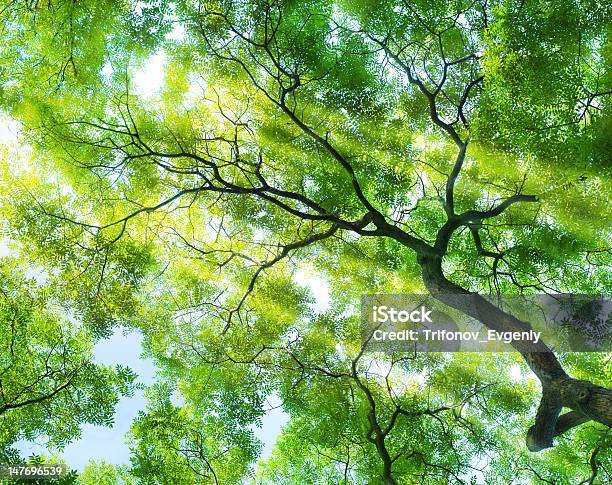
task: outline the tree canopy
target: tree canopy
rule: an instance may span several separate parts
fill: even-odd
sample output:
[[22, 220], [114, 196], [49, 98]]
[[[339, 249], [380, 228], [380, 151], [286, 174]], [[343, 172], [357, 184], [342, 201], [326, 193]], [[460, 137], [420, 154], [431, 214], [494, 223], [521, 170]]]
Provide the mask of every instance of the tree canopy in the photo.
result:
[[[489, 302], [483, 295], [558, 293], [609, 295], [612, 170], [612, 6], [595, 0], [450, 1], [338, 0], [175, 1], [6, 0], [1, 8], [0, 97], [5, 114], [21, 124], [18, 144], [3, 148], [1, 219], [8, 254], [1, 259], [0, 452], [15, 459], [14, 441], [46, 434], [58, 447], [77, 437], [81, 423], [110, 424], [118, 397], [131, 394], [136, 377], [128, 368], [109, 369], [91, 362], [91, 346], [120, 327], [141, 332], [146, 353], [156, 362], [157, 379], [130, 430], [130, 465], [93, 464], [77, 479], [84, 483], [182, 484], [281, 483], [606, 483], [612, 480], [612, 402], [610, 353], [555, 353], [544, 341], [533, 347], [516, 344], [514, 353], [371, 353], [361, 339], [360, 298], [363, 294], [426, 293], [493, 328], [524, 329], [530, 325]], [[264, 415], [277, 405], [289, 416], [270, 457], [258, 460], [263, 446], [256, 433]], [[138, 81], [153, 62], [164, 72], [160, 89], [145, 93]], [[314, 299], [313, 284], [329, 291], [326, 306]]]

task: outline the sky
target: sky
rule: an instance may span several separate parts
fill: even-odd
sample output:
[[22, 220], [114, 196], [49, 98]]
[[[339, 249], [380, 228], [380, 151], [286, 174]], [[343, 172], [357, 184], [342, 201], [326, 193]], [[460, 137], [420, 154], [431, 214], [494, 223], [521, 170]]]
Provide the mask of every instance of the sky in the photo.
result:
[[[102, 460], [116, 465], [129, 464], [130, 451], [125, 439], [132, 421], [140, 410], [146, 407], [145, 390], [140, 390], [132, 397], [125, 397], [121, 399], [116, 408], [115, 420], [112, 429], [100, 426], [86, 425], [82, 427], [82, 436], [70, 444], [60, 453], [72, 469], [82, 471], [89, 460]], [[111, 365], [121, 364], [128, 366], [139, 375], [138, 381], [148, 386], [154, 382], [155, 368], [152, 360], [142, 357], [142, 336], [135, 332], [123, 334], [118, 328], [110, 338], [99, 342], [94, 349], [94, 359], [97, 363]], [[288, 418], [282, 409], [276, 408], [267, 413], [263, 418], [261, 428], [254, 429], [255, 434], [263, 443], [263, 450], [260, 459], [269, 457], [276, 440]], [[19, 441], [16, 446], [23, 456], [48, 453], [42, 443]], [[277, 399], [272, 398], [268, 400], [271, 407], [278, 405]]]
[[[145, 405], [144, 390], [138, 390], [132, 398], [125, 397], [121, 399], [117, 406], [114, 424], [112, 428], [89, 425], [83, 425], [81, 438], [69, 444], [61, 453], [66, 461], [73, 469], [82, 470], [89, 459], [104, 460], [114, 464], [129, 463], [129, 450], [124, 439], [132, 420], [140, 409], [144, 409]], [[139, 377], [138, 381], [146, 385], [152, 384], [154, 379], [154, 366], [151, 360], [140, 357], [142, 337], [135, 332], [129, 333], [124, 335], [120, 330], [116, 330], [112, 337], [97, 344], [94, 350], [94, 359], [97, 363], [111, 365], [121, 364], [128, 366], [137, 373]], [[27, 456], [35, 453], [39, 454], [47, 452], [43, 444], [22, 441], [16, 444], [22, 455]]]

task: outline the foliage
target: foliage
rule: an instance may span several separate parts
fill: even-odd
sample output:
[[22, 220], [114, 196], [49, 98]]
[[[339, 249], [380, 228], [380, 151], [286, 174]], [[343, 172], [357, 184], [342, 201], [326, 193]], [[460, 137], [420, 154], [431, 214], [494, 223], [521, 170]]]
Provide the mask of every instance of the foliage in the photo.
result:
[[[3, 358], [12, 355], [7, 382], [18, 387], [48, 371], [41, 361], [59, 359], [61, 378], [44, 378], [33, 396], [49, 394], [69, 376], [74, 394], [59, 392], [40, 405], [24, 406], [2, 415], [3, 443], [46, 434], [59, 445], [77, 437], [80, 423], [112, 424], [112, 409], [120, 395], [129, 394], [135, 376], [127, 368], [108, 369], [91, 363], [91, 345], [120, 326], [139, 330], [160, 374], [147, 393], [149, 403], [133, 422], [129, 437], [132, 452], [128, 468], [92, 462], [79, 479], [82, 483], [542, 483], [606, 483], [612, 473], [608, 426], [597, 419], [559, 435], [553, 449], [534, 455], [524, 447], [539, 402], [550, 405], [551, 368], [561, 380], [581, 379], [603, 387], [612, 381], [609, 354], [556, 354], [542, 346], [542, 363], [520, 347], [517, 354], [374, 354], [366, 351], [361, 340], [359, 297], [366, 293], [474, 292], [479, 294], [564, 293], [606, 294], [610, 289], [610, 246], [611, 6], [598, 1], [505, 1], [281, 0], [177, 2], [60, 1], [11, 3], [0, 13], [5, 41], [0, 49], [1, 99], [6, 110], [22, 123], [19, 148], [4, 151], [2, 217], [7, 238], [21, 248], [6, 259]], [[257, 461], [262, 448], [256, 430], [276, 400], [290, 418], [270, 457]], [[160, 89], [152, 93], [140, 86], [152, 61], [165, 75]], [[37, 287], [13, 269], [33, 263], [50, 281]], [[316, 286], [329, 289], [329, 305], [315, 299]]]
[[32, 441], [45, 436], [49, 446], [60, 448], [79, 436], [81, 424], [86, 423], [112, 427], [114, 407], [121, 396], [131, 395], [136, 377], [129, 368], [118, 366], [114, 368], [92, 363], [92, 338], [78, 323], [78, 319], [70, 316], [69, 309], [63, 308], [49, 287], [40, 287], [34, 281], [19, 277], [20, 268], [2, 264], [0, 276], [1, 367], [0, 374], [0, 451], [6, 459], [15, 457], [15, 452], [11, 447], [16, 441], [23, 439]]

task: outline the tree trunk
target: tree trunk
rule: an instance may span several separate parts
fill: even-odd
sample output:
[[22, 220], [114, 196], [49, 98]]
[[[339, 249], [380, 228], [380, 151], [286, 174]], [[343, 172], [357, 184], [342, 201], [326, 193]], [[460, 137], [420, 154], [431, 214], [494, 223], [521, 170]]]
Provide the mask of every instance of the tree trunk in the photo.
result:
[[[551, 350], [541, 341], [536, 344], [518, 341], [512, 345], [520, 353], [542, 384], [542, 399], [536, 415], [535, 423], [528, 431], [526, 441], [528, 448], [532, 451], [538, 451], [553, 446], [553, 437], [587, 421], [592, 420], [612, 427], [612, 390], [597, 386], [589, 381], [577, 380], [568, 376]], [[480, 295], [470, 292], [446, 279], [441, 268], [441, 258], [435, 256], [419, 257], [425, 284], [432, 296], [443, 303], [476, 319], [490, 329], [500, 331], [531, 331], [530, 324], [520, 320], [496, 307]], [[573, 411], [560, 416], [563, 407]]]

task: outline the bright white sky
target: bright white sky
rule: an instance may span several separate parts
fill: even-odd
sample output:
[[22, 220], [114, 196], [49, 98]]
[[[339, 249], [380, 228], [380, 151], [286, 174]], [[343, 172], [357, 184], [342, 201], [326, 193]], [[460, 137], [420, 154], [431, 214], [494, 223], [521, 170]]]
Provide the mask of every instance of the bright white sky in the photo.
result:
[[0, 114], [0, 145], [12, 145], [17, 141], [20, 127], [20, 123], [5, 114]]
[[131, 81], [134, 89], [134, 94], [138, 95], [145, 98], [149, 98], [158, 94], [163, 85], [165, 73], [165, 68], [167, 60], [166, 52], [161, 48], [158, 52], [145, 61], [141, 69], [133, 72]]

